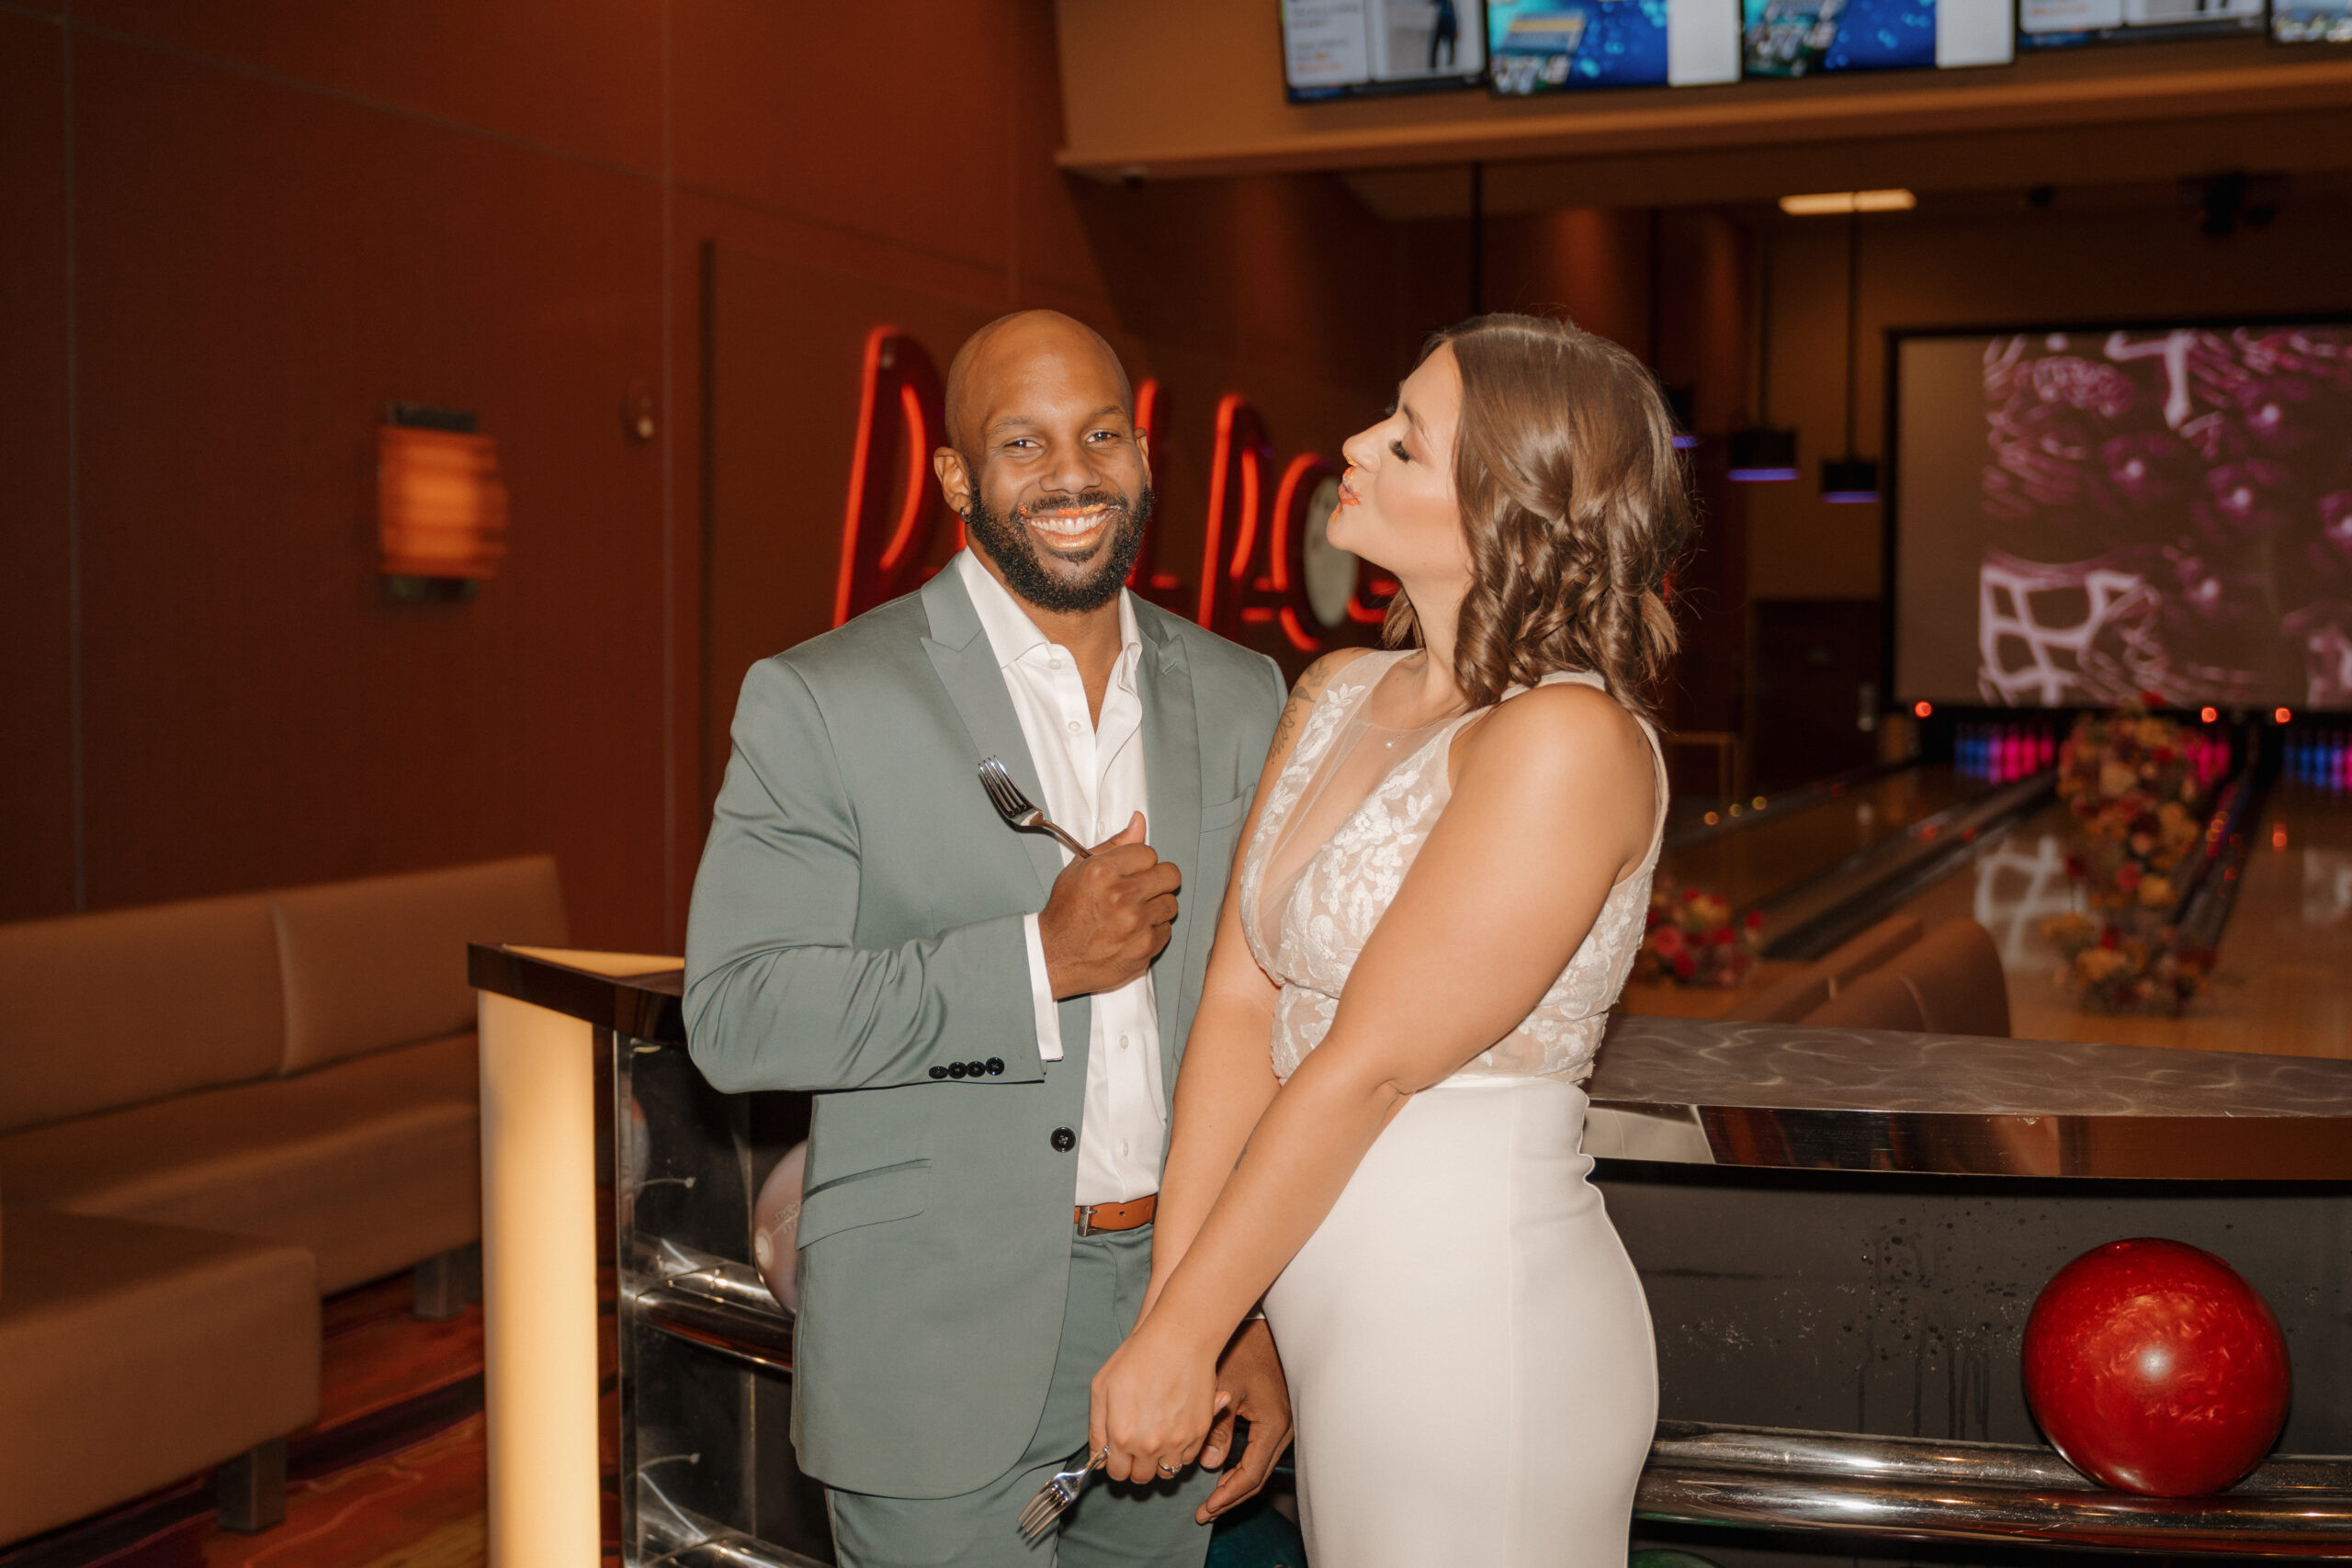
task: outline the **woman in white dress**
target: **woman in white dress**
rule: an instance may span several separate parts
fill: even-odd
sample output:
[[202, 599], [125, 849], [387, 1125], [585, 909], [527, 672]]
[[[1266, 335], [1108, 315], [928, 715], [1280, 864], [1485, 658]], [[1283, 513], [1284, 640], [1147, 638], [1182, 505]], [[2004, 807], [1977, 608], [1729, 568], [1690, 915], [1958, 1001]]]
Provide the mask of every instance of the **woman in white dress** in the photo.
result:
[[1604, 1022], [1640, 944], [1667, 798], [1649, 705], [1676, 642], [1661, 590], [1690, 516], [1668, 412], [1650, 375], [1623, 349], [1558, 321], [1489, 315], [1433, 339], [1390, 416], [1352, 438], [1331, 537], [1402, 583], [1385, 652], [1335, 652], [1300, 681], [1266, 763], [1180, 1075], [1144, 1318], [1094, 1380], [1092, 1436], [1113, 1480], [1148, 1480], [1228, 1448], [1231, 1414], [1214, 1407], [1215, 1357], [1261, 1298], [1291, 1382], [1304, 1527], [1315, 1568], [1623, 1566], [1635, 1483], [1656, 1421], [1655, 1357], [1645, 1298], [1580, 1152], [1585, 1092]]

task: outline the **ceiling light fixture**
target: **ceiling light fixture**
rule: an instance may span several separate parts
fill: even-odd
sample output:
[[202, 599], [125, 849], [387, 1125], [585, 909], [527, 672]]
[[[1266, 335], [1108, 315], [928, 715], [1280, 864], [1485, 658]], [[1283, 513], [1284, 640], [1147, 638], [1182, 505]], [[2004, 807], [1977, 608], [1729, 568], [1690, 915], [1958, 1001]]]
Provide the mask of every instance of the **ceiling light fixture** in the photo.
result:
[[1898, 188], [1784, 196], [1779, 201], [1780, 209], [1790, 216], [1818, 216], [1910, 210], [1917, 206], [1917, 198], [1911, 191]]

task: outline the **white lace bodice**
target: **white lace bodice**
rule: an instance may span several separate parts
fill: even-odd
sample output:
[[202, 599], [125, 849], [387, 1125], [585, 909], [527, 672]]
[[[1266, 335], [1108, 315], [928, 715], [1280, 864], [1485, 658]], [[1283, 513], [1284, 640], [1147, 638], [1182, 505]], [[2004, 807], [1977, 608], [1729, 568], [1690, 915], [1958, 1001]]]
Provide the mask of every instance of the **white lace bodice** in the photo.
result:
[[[1396, 652], [1358, 658], [1341, 670], [1311, 709], [1295, 750], [1274, 784], [1243, 862], [1238, 890], [1242, 928], [1255, 960], [1279, 985], [1272, 1047], [1273, 1069], [1285, 1081], [1329, 1029], [1352, 967], [1451, 796], [1450, 758], [1453, 738], [1476, 714], [1464, 714], [1438, 728], [1381, 778], [1308, 856], [1286, 894], [1265, 905], [1267, 865], [1306, 787], [1347, 759], [1331, 755], [1343, 734], [1360, 744], [1363, 727], [1351, 723], [1383, 674], [1406, 654]], [[1642, 866], [1615, 885], [1564, 972], [1517, 1029], [1467, 1063], [1455, 1077], [1550, 1077], [1578, 1083], [1590, 1075], [1608, 1013], [1626, 981], [1644, 937], [1650, 887], [1665, 820], [1667, 783], [1656, 735], [1645, 722], [1655, 764], [1657, 826]], [[1598, 675], [1564, 671], [1541, 682], [1575, 682], [1605, 690]]]

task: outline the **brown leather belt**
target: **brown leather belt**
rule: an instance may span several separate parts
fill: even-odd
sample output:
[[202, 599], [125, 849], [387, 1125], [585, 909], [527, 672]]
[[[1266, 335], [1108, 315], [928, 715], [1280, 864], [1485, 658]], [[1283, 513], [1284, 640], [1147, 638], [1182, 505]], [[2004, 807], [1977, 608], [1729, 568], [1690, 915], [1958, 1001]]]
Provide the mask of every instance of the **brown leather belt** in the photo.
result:
[[1157, 1198], [1155, 1194], [1122, 1202], [1075, 1206], [1074, 1222], [1078, 1235], [1082, 1236], [1103, 1233], [1130, 1231], [1151, 1222], [1156, 1210]]

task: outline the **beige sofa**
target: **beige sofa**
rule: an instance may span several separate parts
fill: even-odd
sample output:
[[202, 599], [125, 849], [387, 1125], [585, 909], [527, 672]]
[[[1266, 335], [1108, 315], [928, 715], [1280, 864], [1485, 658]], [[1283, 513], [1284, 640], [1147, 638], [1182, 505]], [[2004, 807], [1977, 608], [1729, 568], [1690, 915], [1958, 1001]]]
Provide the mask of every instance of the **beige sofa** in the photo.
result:
[[[317, 1296], [422, 1264], [420, 1303], [450, 1309], [448, 1257], [479, 1237], [478, 1067], [464, 946], [469, 939], [561, 945], [568, 931], [554, 862], [532, 858], [0, 927], [0, 1190], [7, 1200], [0, 1298], [0, 1426], [21, 1428], [16, 1399], [67, 1400], [92, 1432], [119, 1419], [162, 1445], [144, 1460], [98, 1443], [77, 1488], [39, 1484], [13, 1446], [0, 1450], [0, 1542], [238, 1455], [266, 1437], [310, 1420], [317, 1393]], [[107, 1364], [191, 1355], [206, 1321], [226, 1337], [202, 1357], [277, 1395], [231, 1399], [182, 1375], [137, 1398], [115, 1399]], [[285, 1282], [299, 1272], [308, 1327], [288, 1329]], [[232, 1327], [229, 1296], [277, 1303]], [[58, 1351], [61, 1333], [88, 1353]]]
[[320, 1400], [320, 1310], [311, 1256], [299, 1247], [214, 1232], [11, 1205], [0, 1213], [0, 1544], [31, 1536], [219, 1464], [222, 1523], [238, 1529], [265, 1529], [283, 1517], [284, 1436], [314, 1419]]

